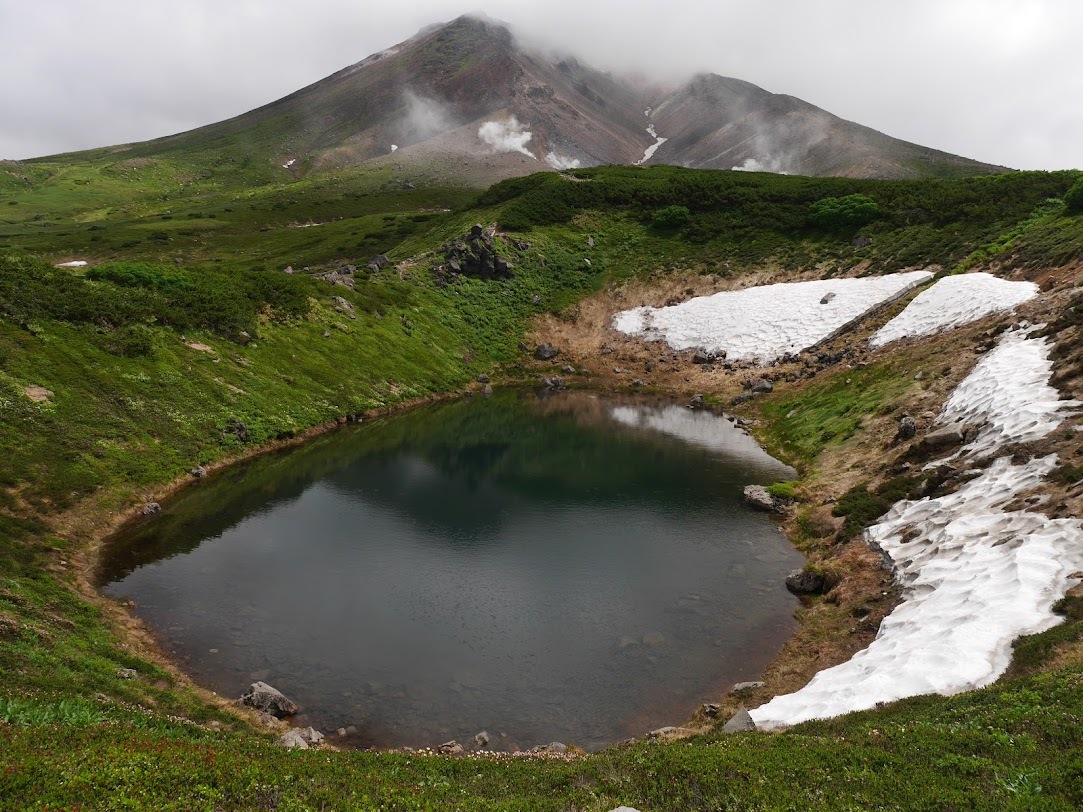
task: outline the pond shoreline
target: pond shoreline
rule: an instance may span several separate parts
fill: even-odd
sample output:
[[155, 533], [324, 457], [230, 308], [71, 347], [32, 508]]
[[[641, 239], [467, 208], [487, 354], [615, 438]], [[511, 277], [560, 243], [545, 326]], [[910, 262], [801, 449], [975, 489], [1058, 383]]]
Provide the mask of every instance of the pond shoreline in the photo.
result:
[[[166, 650], [154, 629], [136, 617], [127, 604], [108, 598], [98, 590], [97, 577], [103, 545], [126, 525], [142, 517], [144, 503], [170, 498], [199, 479], [189, 476], [179, 477], [165, 485], [141, 494], [123, 510], [105, 511], [104, 522], [100, 505], [81, 506], [67, 516], [70, 535], [84, 538], [74, 562], [80, 594], [105, 611], [114, 629], [136, 652], [168, 670], [181, 684], [194, 689], [211, 705], [229, 709], [258, 729], [267, 730], [254, 713], [198, 684]], [[689, 717], [679, 727], [663, 728], [648, 735], [655, 738], [677, 738], [709, 731], [738, 710], [754, 706], [749, 700], [778, 692], [771, 689], [772, 675], [791, 672], [795, 648], [800, 648], [809, 631], [802, 609], [798, 610], [796, 630], [760, 676], [768, 685], [738, 694], [731, 693], [715, 699], [707, 705], [691, 709]], [[294, 448], [349, 424], [344, 418], [310, 428], [290, 438], [271, 442], [222, 459], [206, 466], [209, 475], [285, 449]], [[361, 420], [368, 421], [439, 403], [482, 395], [479, 387], [407, 401], [360, 415]], [[602, 395], [628, 394], [613, 391], [610, 386], [588, 386], [577, 389]], [[509, 379], [506, 388], [523, 388], [523, 382]], [[799, 551], [790, 526], [787, 540]], [[655, 393], [676, 403], [677, 395]], [[778, 526], [783, 533], [790, 520]], [[402, 748], [380, 748], [390, 752]]]

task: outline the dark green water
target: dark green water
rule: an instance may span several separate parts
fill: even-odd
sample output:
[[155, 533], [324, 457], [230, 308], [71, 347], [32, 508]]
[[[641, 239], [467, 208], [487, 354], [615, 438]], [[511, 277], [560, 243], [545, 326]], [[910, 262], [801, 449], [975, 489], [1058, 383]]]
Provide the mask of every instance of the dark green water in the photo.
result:
[[185, 490], [157, 516], [126, 529], [108, 549], [101, 574], [104, 593], [129, 597], [190, 674], [222, 695], [237, 696], [255, 679], [267, 680], [303, 705], [301, 722], [325, 731], [356, 725], [351, 745], [425, 746], [489, 731], [498, 750], [561, 740], [591, 749], [686, 719], [698, 703], [714, 699], [733, 682], [755, 678], [792, 631], [794, 603], [782, 580], [801, 560], [771, 520], [746, 508], [739, 499], [743, 485], [791, 478], [793, 473], [720, 417], [657, 401], [602, 399], [573, 392], [544, 399], [530, 393], [506, 392], [493, 397], [437, 406], [333, 433], [307, 445], [224, 472]]

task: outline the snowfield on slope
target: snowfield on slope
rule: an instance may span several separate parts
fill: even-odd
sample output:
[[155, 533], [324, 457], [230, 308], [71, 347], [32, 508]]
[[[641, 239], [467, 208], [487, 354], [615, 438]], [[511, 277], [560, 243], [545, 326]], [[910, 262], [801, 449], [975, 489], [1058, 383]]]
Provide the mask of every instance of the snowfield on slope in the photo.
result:
[[1017, 495], [1037, 485], [1055, 467], [1054, 455], [1017, 467], [1007, 457], [996, 461], [987, 472], [948, 497], [899, 502], [868, 534], [868, 540], [891, 556], [906, 593], [902, 604], [884, 621], [874, 642], [847, 662], [818, 673], [806, 687], [792, 694], [780, 696], [749, 713], [760, 728], [770, 728], [870, 708], [879, 703], [927, 693], [951, 694], [987, 685], [1001, 675], [1010, 663], [1013, 640], [1021, 635], [1040, 632], [1061, 622], [1051, 605], [1079, 580], [1069, 577], [1083, 567], [1083, 526], [1077, 519], [1050, 519], [1039, 513], [1003, 510]]
[[1027, 442], [1045, 437], [1057, 428], [1073, 409], [1083, 404], [1074, 400], [1060, 400], [1058, 390], [1048, 385], [1053, 369], [1049, 354], [1050, 347], [1044, 338], [1028, 338], [1026, 331], [1016, 330], [1006, 334], [996, 348], [986, 354], [967, 378], [955, 389], [946, 403], [938, 420], [941, 424], [968, 423], [980, 427], [976, 438], [961, 451], [978, 457], [985, 456], [1008, 443]]
[[[1050, 519], [1041, 513], [1003, 510], [1018, 496], [1040, 485], [1056, 465], [1056, 454], [1015, 466], [1006, 455], [953, 494], [898, 503], [875, 525], [866, 531], [866, 540], [890, 558], [903, 589], [903, 601], [882, 624], [874, 642], [847, 662], [819, 673], [802, 690], [775, 698], [750, 713], [759, 727], [772, 728], [874, 707], [876, 703], [929, 693], [951, 694], [988, 685], [1002, 674], [1010, 663], [1012, 642], [1021, 635], [1045, 631], [1063, 620], [1052, 613], [1052, 604], [1080, 580], [1076, 574], [1083, 569], [1083, 524], [1077, 519]], [[965, 420], [983, 426], [964, 454], [985, 456], [1010, 442], [1050, 435], [1078, 402], [1058, 400], [1048, 381], [1052, 372], [1047, 341], [1020, 330], [1006, 333], [999, 344], [952, 393], [939, 421]]]
[[880, 329], [869, 341], [874, 349], [901, 338], [925, 336], [952, 329], [995, 313], [1010, 310], [1036, 296], [1040, 290], [1035, 283], [1008, 281], [983, 272], [948, 276], [943, 278], [934, 285], [921, 293], [897, 316]]
[[926, 270], [884, 276], [836, 279], [766, 285], [698, 297], [677, 305], [659, 308], [641, 307], [619, 313], [614, 317], [613, 327], [624, 334], [639, 336], [649, 341], [662, 340], [677, 351], [701, 347], [715, 353], [725, 351], [729, 360], [753, 359], [761, 363], [767, 363], [788, 353], [797, 353], [826, 339], [869, 312], [900, 297], [934, 275]]

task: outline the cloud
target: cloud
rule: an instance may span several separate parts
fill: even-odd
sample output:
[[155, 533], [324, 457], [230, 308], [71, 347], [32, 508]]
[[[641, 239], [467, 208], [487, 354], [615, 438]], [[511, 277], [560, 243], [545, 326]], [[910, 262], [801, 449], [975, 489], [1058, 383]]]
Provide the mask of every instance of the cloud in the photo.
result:
[[536, 159], [536, 155], [525, 147], [532, 138], [532, 132], [524, 130], [515, 116], [511, 116], [507, 121], [487, 121], [478, 129], [478, 137], [495, 152], [518, 152]]

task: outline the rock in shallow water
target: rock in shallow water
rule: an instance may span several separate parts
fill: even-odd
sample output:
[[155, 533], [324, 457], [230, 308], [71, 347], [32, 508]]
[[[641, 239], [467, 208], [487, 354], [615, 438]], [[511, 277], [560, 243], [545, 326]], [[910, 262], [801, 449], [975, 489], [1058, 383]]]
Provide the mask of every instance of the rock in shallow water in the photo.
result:
[[299, 706], [275, 688], [261, 681], [252, 684], [249, 688], [241, 697], [241, 702], [246, 705], [271, 714], [279, 718], [296, 714], [299, 710]]

